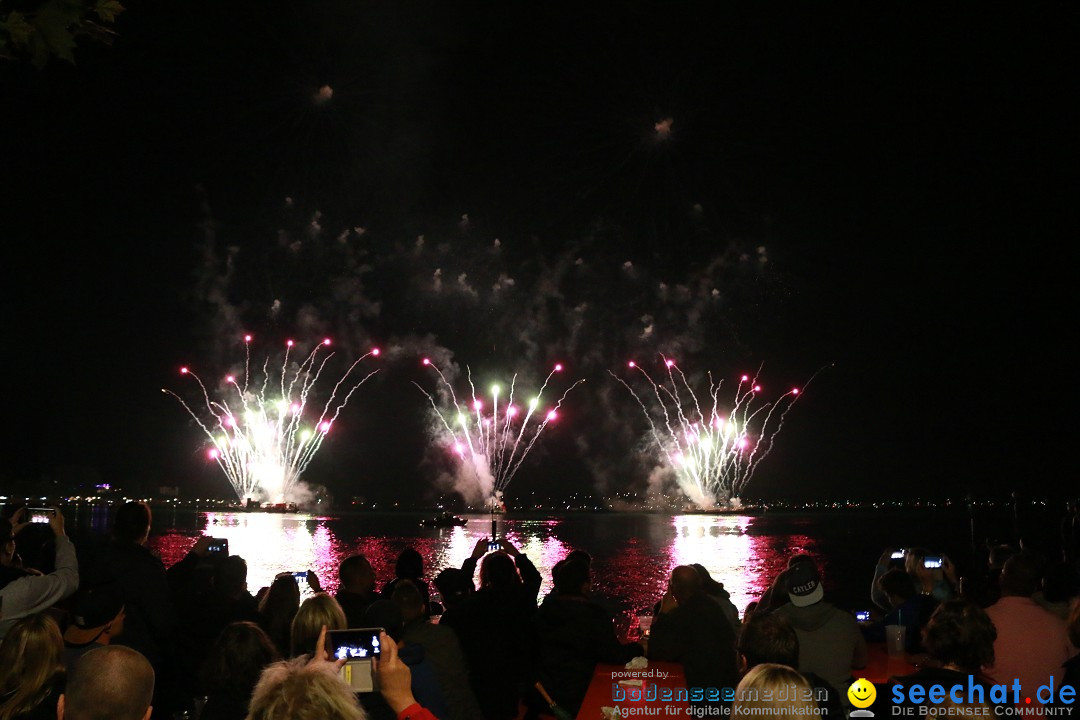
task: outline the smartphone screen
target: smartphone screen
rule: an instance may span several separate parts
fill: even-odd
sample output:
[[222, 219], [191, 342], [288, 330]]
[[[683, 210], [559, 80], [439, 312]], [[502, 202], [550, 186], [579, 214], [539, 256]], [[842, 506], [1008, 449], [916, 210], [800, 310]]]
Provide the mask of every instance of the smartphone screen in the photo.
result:
[[304, 570], [305, 571], [297, 571], [293, 572], [293, 576], [298, 580], [307, 580], [308, 576], [308, 571]]
[[54, 508], [27, 508], [27, 513], [28, 521], [32, 523], [48, 523], [54, 517], [56, 512]]
[[891, 559], [896, 560], [903, 559], [905, 555], [905, 552], [902, 548], [901, 550], [895, 551], [890, 555]]
[[856, 612], [856, 618], [858, 622], [870, 622], [870, 610], [862, 610]]
[[937, 569], [941, 568], [943, 564], [943, 560], [941, 556], [926, 556], [923, 563], [925, 568], [932, 569]]
[[223, 557], [229, 555], [229, 549], [228, 540], [223, 538], [211, 538], [211, 541], [206, 550], [214, 557]]
[[488, 542], [488, 552], [497, 551], [501, 549], [501, 545], [498, 541]]
[[359, 629], [336, 630], [330, 631], [327, 636], [327, 644], [334, 659], [344, 659], [348, 661], [369, 659], [380, 654], [381, 650], [379, 636], [382, 628], [363, 628]]

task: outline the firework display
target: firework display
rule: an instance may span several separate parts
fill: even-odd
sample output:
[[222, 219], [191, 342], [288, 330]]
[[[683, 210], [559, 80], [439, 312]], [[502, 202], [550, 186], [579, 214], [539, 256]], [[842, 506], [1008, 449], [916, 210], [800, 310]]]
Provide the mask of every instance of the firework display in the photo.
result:
[[550, 406], [542, 406], [544, 393], [553, 377], [564, 370], [563, 364], [556, 364], [548, 374], [536, 395], [524, 401], [515, 399], [517, 375], [513, 376], [504, 395], [502, 386], [495, 384], [490, 387], [490, 404], [484, 394], [478, 394], [470, 369], [466, 368], [468, 384], [468, 403], [461, 402], [452, 384], [440, 369], [428, 358], [423, 358], [423, 365], [432, 368], [439, 376], [441, 401], [418, 384], [418, 388], [427, 395], [449, 448], [462, 460], [464, 475], [474, 483], [474, 494], [490, 500], [492, 507], [501, 502], [502, 495], [546, 427], [558, 418], [561, 405], [571, 390], [585, 381], [578, 380], [565, 390], [557, 402]]
[[200, 416], [178, 393], [163, 388], [161, 392], [175, 397], [211, 441], [206, 455], [221, 467], [239, 499], [280, 503], [294, 501], [299, 479], [319, 449], [340, 413], [356, 390], [378, 370], [362, 375], [354, 372], [363, 360], [380, 355], [379, 349], [372, 349], [351, 363], [331, 388], [324, 402], [317, 399], [320, 380], [334, 351], [321, 352], [332, 345], [329, 337], [318, 343], [302, 361], [291, 359], [295, 346], [294, 340], [288, 340], [280, 369], [271, 370], [269, 357], [263, 363], [258, 377], [253, 377], [251, 362], [251, 336], [246, 334], [243, 376], [227, 374], [220, 383], [216, 392], [212, 392], [198, 375], [188, 367], [182, 367], [179, 373], [194, 379], [200, 388], [206, 412]]
[[634, 397], [648, 421], [651, 444], [675, 474], [679, 485], [691, 501], [699, 507], [735, 506], [758, 466], [770, 452], [784, 422], [784, 418], [800, 395], [799, 388], [793, 388], [772, 401], [762, 400], [763, 388], [756, 375], [740, 375], [733, 398], [721, 400], [722, 381], [715, 381], [710, 371], [701, 398], [674, 359], [661, 356], [665, 377], [658, 381], [634, 361], [628, 362], [628, 369], [637, 373], [646, 380], [646, 389], [639, 394], [627, 380], [611, 373]]

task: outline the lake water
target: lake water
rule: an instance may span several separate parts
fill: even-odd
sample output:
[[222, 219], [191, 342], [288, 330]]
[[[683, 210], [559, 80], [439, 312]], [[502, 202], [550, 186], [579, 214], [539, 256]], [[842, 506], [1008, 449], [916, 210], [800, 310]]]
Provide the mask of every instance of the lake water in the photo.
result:
[[[970, 526], [965, 509], [924, 511], [844, 511], [805, 513], [770, 513], [754, 516], [688, 514], [676, 516], [639, 513], [571, 514], [560, 516], [512, 516], [499, 519], [499, 530], [530, 557], [544, 577], [543, 593], [551, 589], [550, 569], [572, 549], [586, 549], [593, 557], [594, 589], [614, 600], [624, 624], [635, 614], [651, 606], [662, 594], [672, 566], [700, 562], [727, 588], [740, 611], [758, 596], [794, 553], [805, 552], [817, 558], [832, 600], [849, 609], [869, 606], [869, 588], [875, 561], [884, 546], [921, 546], [951, 555], [961, 567], [970, 556]], [[200, 534], [229, 539], [230, 552], [245, 558], [249, 568], [249, 586], [252, 591], [269, 584], [278, 572], [311, 569], [318, 574], [327, 590], [336, 590], [338, 563], [357, 552], [368, 557], [382, 583], [392, 578], [396, 555], [410, 545], [423, 555], [428, 580], [446, 566], [460, 566], [478, 540], [490, 534], [490, 518], [485, 515], [465, 515], [469, 523], [462, 527], [439, 529], [421, 527], [422, 514], [392, 513], [319, 517], [310, 515], [156, 510], [150, 544], [168, 566], [182, 558]], [[98, 534], [107, 528], [107, 509], [76, 511], [72, 532]]]

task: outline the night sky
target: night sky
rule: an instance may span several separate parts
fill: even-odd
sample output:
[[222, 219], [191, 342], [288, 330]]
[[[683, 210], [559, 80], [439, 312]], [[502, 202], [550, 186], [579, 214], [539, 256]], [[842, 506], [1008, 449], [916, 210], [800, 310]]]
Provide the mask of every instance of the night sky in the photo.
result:
[[[1074, 369], [1076, 233], [1075, 191], [1076, 65], [1069, 49], [1079, 28], [1075, 8], [1034, 2], [998, 15], [980, 7], [717, 7], [715, 3], [211, 2], [151, 3], [130, 1], [112, 48], [81, 44], [74, 64], [1, 63], [3, 215], [7, 418], [0, 483], [75, 477], [139, 487], [180, 484], [184, 493], [225, 492], [222, 475], [203, 458], [203, 439], [161, 387], [181, 389], [178, 366], [225, 367], [240, 326], [275, 342], [310, 331], [403, 350], [357, 397], [308, 473], [340, 496], [411, 497], [435, 487], [425, 453], [417, 348], [447, 349], [461, 366], [536, 373], [556, 358], [587, 374], [586, 395], [511, 487], [511, 493], [641, 489], [649, 469], [626, 459], [644, 418], [603, 370], [673, 352], [690, 371], [739, 372], [762, 364], [765, 381], [796, 386], [827, 365], [796, 407], [748, 495], [812, 499], [1075, 493]], [[573, 287], [597, 314], [585, 337], [561, 337], [573, 296], [539, 290], [563, 262], [577, 257], [588, 274]], [[697, 282], [718, 286], [723, 304], [700, 316], [649, 306], [659, 289]], [[482, 292], [441, 302], [415, 291], [439, 267], [449, 284], [463, 271]], [[210, 292], [231, 246], [235, 268], [222, 297]], [[361, 281], [341, 263], [342, 242], [368, 270]], [[498, 304], [487, 290], [503, 274], [517, 282]], [[641, 339], [644, 313], [656, 320], [656, 333]], [[536, 324], [530, 347], [519, 330]]]

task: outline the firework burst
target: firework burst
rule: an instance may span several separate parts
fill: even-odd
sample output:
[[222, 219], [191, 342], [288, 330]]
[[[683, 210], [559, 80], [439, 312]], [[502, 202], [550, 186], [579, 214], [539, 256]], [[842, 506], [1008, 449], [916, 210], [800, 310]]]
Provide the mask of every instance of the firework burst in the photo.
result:
[[633, 360], [628, 363], [628, 368], [639, 373], [648, 383], [647, 392], [640, 394], [623, 378], [610, 372], [635, 398], [649, 422], [651, 442], [675, 473], [680, 486], [694, 504], [704, 509], [722, 505], [735, 505], [759, 465], [769, 453], [789, 411], [800, 395], [800, 389], [793, 388], [773, 401], [762, 400], [763, 389], [756, 376], [741, 375], [731, 401], [721, 400], [722, 381], [714, 381], [711, 372], [707, 374], [707, 388], [700, 399], [686, 376], [673, 359], [661, 356], [666, 378], [658, 382]]
[[554, 406], [542, 407], [544, 393], [553, 377], [564, 370], [562, 363], [554, 365], [536, 395], [524, 401], [515, 400], [517, 374], [512, 377], [507, 392], [498, 384], [490, 386], [490, 399], [477, 391], [469, 367], [467, 371], [469, 401], [461, 403], [453, 386], [439, 368], [428, 358], [423, 358], [423, 365], [431, 368], [438, 374], [444, 399], [442, 403], [421, 386], [416, 385], [428, 398], [451, 450], [464, 464], [466, 473], [481, 498], [489, 499], [493, 508], [501, 502], [502, 495], [546, 427], [558, 418], [561, 406], [571, 390], [585, 380], [578, 380], [566, 389]]
[[278, 502], [294, 501], [298, 481], [354, 392], [377, 371], [372, 371], [361, 377], [354, 376], [354, 371], [363, 360], [380, 355], [379, 349], [373, 349], [353, 362], [333, 386], [324, 404], [315, 400], [315, 390], [333, 352], [319, 352], [331, 345], [330, 339], [324, 339], [299, 363], [289, 359], [296, 346], [292, 340], [287, 341], [284, 359], [279, 370], [271, 370], [269, 357], [262, 363], [261, 378], [253, 377], [251, 362], [251, 335], [244, 336], [245, 354], [243, 377], [231, 374], [225, 376], [219, 385], [219, 393], [213, 396], [201, 378], [188, 367], [181, 367], [180, 373], [196, 380], [207, 412], [201, 416], [177, 393], [163, 388], [162, 392], [175, 397], [209, 438], [208, 458], [215, 461], [226, 475], [239, 499]]

